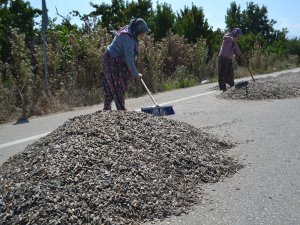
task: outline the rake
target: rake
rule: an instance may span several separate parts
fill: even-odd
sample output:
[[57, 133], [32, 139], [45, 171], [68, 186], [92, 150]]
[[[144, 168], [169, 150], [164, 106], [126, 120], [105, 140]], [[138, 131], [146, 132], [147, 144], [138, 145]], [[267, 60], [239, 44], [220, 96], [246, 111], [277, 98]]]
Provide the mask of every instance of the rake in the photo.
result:
[[251, 71], [248, 65], [246, 65], [248, 71], [251, 76], [253, 81], [255, 82], [256, 81], [253, 76]]

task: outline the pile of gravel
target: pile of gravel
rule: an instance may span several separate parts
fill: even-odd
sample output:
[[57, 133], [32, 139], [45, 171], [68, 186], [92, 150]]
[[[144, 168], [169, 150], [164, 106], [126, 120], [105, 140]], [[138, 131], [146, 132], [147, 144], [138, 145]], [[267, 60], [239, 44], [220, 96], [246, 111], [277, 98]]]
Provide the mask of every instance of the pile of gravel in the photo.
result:
[[0, 167], [0, 224], [138, 224], [156, 219], [161, 219], [173, 215], [179, 215], [188, 211], [192, 205], [199, 203], [201, 195], [201, 184], [209, 182], [216, 182], [225, 177], [231, 175], [242, 167], [236, 160], [226, 155], [226, 150], [234, 146], [216, 139], [198, 129], [186, 124], [169, 119], [136, 112], [98, 111], [92, 114], [75, 117], [45, 137], [27, 147], [25, 151], [12, 157]]
[[224, 92], [217, 97], [228, 99], [257, 100], [278, 99], [282, 99], [300, 97], [300, 73], [288, 73], [275, 77], [269, 77], [260, 79], [256, 79], [256, 81], [249, 81], [248, 86], [248, 91], [245, 86], [240, 88], [234, 87], [227, 90], [229, 91]]

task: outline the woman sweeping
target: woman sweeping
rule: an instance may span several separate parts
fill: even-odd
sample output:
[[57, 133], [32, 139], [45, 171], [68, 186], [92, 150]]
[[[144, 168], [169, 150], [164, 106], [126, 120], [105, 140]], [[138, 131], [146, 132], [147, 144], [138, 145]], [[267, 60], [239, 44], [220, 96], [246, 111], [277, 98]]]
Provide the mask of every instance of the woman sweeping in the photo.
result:
[[104, 98], [104, 110], [111, 110], [111, 104], [114, 100], [117, 110], [126, 110], [125, 105], [125, 93], [127, 89], [127, 85], [128, 81], [131, 76], [137, 79], [141, 79], [142, 75], [138, 71], [136, 66], [136, 62], [139, 51], [139, 40], [143, 38], [148, 31], [148, 27], [146, 23], [143, 19], [139, 18], [132, 18], [129, 24], [123, 27], [119, 30], [114, 32], [115, 36], [111, 44], [107, 48], [104, 55], [103, 64], [103, 70], [104, 74], [103, 78]]
[[240, 28], [234, 28], [232, 32], [228, 33], [225, 34], [219, 55], [218, 66], [218, 75], [219, 89], [223, 91], [227, 91], [226, 86], [227, 83], [230, 87], [234, 86], [234, 78], [233, 57], [235, 55], [237, 55], [243, 58], [243, 54], [241, 52], [237, 43], [238, 38], [242, 35], [242, 32]]

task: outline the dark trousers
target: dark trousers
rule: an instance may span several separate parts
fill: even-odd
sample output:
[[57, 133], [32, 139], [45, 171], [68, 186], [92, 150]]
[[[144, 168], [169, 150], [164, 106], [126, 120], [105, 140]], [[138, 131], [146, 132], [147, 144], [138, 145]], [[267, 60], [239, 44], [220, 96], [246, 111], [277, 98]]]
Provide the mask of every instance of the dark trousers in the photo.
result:
[[218, 78], [219, 86], [220, 90], [226, 90], [226, 85], [227, 83], [230, 87], [234, 86], [234, 72], [232, 59], [227, 58], [220, 56], [219, 55], [218, 64]]

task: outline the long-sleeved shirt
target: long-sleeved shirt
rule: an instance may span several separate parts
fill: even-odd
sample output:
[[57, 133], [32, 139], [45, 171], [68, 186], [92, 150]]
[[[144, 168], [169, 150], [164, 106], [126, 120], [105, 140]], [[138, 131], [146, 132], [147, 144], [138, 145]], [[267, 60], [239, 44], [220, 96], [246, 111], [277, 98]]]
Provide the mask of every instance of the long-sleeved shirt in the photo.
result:
[[136, 51], [135, 48], [136, 48], [138, 44], [136, 40], [131, 36], [125, 33], [120, 35], [116, 35], [114, 39], [111, 44], [107, 47], [107, 49], [112, 57], [121, 57], [125, 60], [129, 70], [130, 71], [132, 76], [138, 76], [138, 72], [137, 68], [135, 64]]
[[224, 36], [223, 41], [219, 54], [219, 56], [231, 59], [233, 58], [233, 55], [240, 54], [241, 52], [237, 44], [237, 42], [235, 38], [229, 33]]

